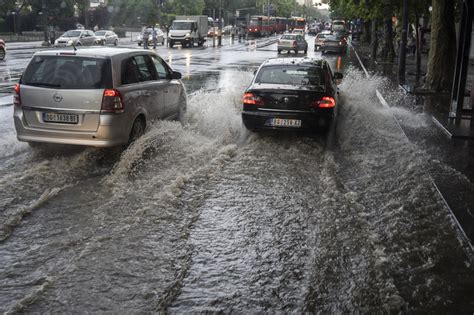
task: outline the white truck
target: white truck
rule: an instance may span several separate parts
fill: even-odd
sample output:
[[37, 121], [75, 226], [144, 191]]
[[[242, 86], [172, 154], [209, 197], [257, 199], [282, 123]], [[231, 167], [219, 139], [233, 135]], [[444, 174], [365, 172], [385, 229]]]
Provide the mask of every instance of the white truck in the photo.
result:
[[202, 15], [198, 15], [194, 16], [176, 16], [176, 19], [173, 21], [169, 31], [168, 39], [168, 43], [171, 48], [176, 44], [180, 44], [184, 47], [194, 47], [195, 44], [202, 46], [206, 39], [207, 34], [208, 30], [208, 16]]

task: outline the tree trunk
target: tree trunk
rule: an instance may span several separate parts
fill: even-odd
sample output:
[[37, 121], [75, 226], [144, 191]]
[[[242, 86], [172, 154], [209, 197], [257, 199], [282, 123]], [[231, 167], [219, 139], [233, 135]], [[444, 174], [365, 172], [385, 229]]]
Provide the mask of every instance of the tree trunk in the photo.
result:
[[454, 73], [456, 53], [456, 43], [454, 5], [454, 0], [433, 0], [432, 5], [431, 37], [426, 79], [425, 88], [435, 91], [450, 91], [452, 87]]
[[393, 63], [394, 61], [395, 54], [393, 42], [393, 33], [392, 16], [391, 7], [387, 4], [385, 8], [384, 29], [384, 40], [382, 52], [382, 57], [384, 62]]
[[418, 13], [415, 13], [415, 19], [416, 39], [416, 83], [418, 84], [420, 78], [421, 68], [421, 39], [422, 41], [420, 34], [420, 26], [418, 22], [419, 21], [419, 17]]
[[364, 30], [363, 34], [362, 39], [363, 42], [369, 44], [371, 41], [371, 26], [369, 21], [364, 21]]
[[376, 19], [374, 19], [373, 21], [372, 19], [371, 34], [371, 44], [370, 49], [371, 47], [371, 53], [372, 61], [375, 62], [377, 57], [378, 43], [377, 30], [378, 24]]

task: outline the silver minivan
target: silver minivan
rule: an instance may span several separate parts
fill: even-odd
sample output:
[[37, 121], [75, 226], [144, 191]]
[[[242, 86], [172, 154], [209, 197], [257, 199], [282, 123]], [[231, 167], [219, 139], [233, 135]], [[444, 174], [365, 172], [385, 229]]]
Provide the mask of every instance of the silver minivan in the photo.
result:
[[100, 147], [111, 147], [130, 143], [140, 136], [149, 122], [156, 119], [181, 119], [186, 107], [186, 94], [184, 86], [180, 80], [181, 74], [171, 69], [165, 61], [152, 51], [121, 48], [88, 48], [90, 49], [45, 51], [35, 53], [14, 90], [14, 120], [18, 140], [33, 144], [39, 142], [85, 145]]

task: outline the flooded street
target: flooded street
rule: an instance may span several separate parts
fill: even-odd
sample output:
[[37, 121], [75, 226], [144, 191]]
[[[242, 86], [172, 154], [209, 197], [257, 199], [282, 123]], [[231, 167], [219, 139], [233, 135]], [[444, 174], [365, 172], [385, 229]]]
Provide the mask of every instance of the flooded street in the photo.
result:
[[[12, 121], [13, 107], [0, 107], [0, 313], [43, 313], [216, 312], [289, 312], [294, 313], [389, 312], [472, 313], [474, 284], [473, 258], [429, 176], [429, 157], [403, 135], [391, 112], [379, 106], [374, 90], [385, 83], [378, 78], [367, 79], [349, 57], [326, 56], [334, 70], [345, 72], [340, 87], [341, 102], [334, 142], [328, 145], [322, 135], [283, 133], [251, 133], [243, 127], [240, 114], [243, 92], [252, 79], [255, 68], [265, 59], [276, 56], [275, 44], [259, 48], [239, 44], [234, 47], [169, 50], [164, 47], [157, 52], [183, 75], [188, 94], [188, 108], [184, 124], [162, 120], [148, 127], [146, 134], [124, 151], [119, 150], [52, 146], [46, 150], [36, 150], [17, 140]], [[321, 57], [311, 49], [308, 55]]]

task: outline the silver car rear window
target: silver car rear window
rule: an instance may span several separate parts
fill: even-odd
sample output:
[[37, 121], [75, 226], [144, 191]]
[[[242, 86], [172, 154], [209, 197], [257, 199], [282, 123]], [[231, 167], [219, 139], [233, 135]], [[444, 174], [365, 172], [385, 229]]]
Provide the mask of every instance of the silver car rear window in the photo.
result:
[[256, 83], [275, 84], [287, 84], [291, 85], [314, 86], [320, 86], [324, 85], [324, 77], [322, 69], [318, 67], [308, 66], [293, 66], [290, 65], [286, 66], [270, 66], [261, 68], [255, 81]]
[[106, 59], [72, 56], [34, 56], [27, 67], [21, 80], [21, 84], [26, 85], [36, 86], [59, 89], [93, 89], [112, 88], [111, 64], [110, 59]]

